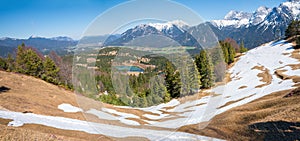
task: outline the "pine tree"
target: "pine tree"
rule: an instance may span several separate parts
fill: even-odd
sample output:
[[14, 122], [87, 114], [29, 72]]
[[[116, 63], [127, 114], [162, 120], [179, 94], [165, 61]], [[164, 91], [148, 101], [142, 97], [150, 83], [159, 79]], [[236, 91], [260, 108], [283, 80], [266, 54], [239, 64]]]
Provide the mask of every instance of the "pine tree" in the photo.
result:
[[169, 92], [171, 97], [174, 98], [176, 98], [180, 96], [181, 86], [180, 75], [178, 71], [175, 72], [175, 70], [173, 66], [170, 62], [168, 62], [166, 63], [165, 78], [167, 91]]
[[33, 76], [40, 77], [42, 73], [43, 69], [42, 59], [38, 56], [36, 52], [31, 49], [27, 49], [26, 51], [25, 49], [25, 53], [24, 57], [25, 55], [24, 62], [25, 60], [25, 65], [24, 70], [26, 75], [27, 74]]
[[1, 57], [0, 58], [0, 70], [7, 70], [8, 66], [6, 61], [7, 60]]
[[233, 47], [229, 44], [228, 49], [228, 56], [229, 54], [228, 59], [228, 64], [230, 64], [234, 62], [234, 60], [236, 53]]
[[22, 46], [18, 46], [16, 56], [16, 72], [23, 73], [25, 73], [25, 65], [24, 67], [25, 63], [25, 50], [23, 44]]
[[199, 55], [197, 56], [196, 57], [195, 62], [198, 69], [200, 75], [201, 87], [202, 88], [209, 88], [213, 86], [214, 79], [213, 74], [213, 67], [209, 58], [205, 50], [201, 50]]
[[165, 86], [163, 81], [160, 76], [155, 76], [152, 80], [151, 78], [150, 85], [150, 92], [149, 94], [152, 100], [151, 104], [157, 104], [165, 102], [169, 99], [169, 97], [166, 86]]
[[299, 49], [300, 47], [300, 37], [299, 35], [296, 39], [296, 49]]
[[291, 21], [291, 22], [288, 26], [285, 32], [285, 35], [287, 38], [292, 37], [296, 35], [300, 35], [300, 21], [296, 21], [295, 20]]
[[11, 54], [8, 54], [7, 59], [7, 63], [8, 67], [7, 65], [7, 71], [14, 71], [15, 69], [15, 64], [14, 59]]
[[183, 54], [183, 55], [180, 56], [177, 62], [179, 62], [179, 66], [182, 66], [179, 68], [181, 80], [181, 94], [182, 96], [189, 95], [197, 93], [199, 88], [200, 88], [200, 76], [196, 66], [193, 60], [189, 58], [189, 56]]
[[42, 76], [44, 80], [47, 80], [45, 81], [52, 83], [56, 83], [54, 84], [58, 83], [58, 75], [59, 69], [54, 62], [50, 57], [46, 57], [43, 63], [44, 73], [43, 71], [43, 76]]
[[242, 41], [240, 45], [240, 53], [243, 53], [248, 51], [248, 49], [244, 47], [244, 42]]
[[223, 53], [224, 60], [228, 65], [229, 59], [229, 55], [228, 50], [227, 46], [228, 48], [228, 43], [227, 43], [220, 41], [220, 43]]

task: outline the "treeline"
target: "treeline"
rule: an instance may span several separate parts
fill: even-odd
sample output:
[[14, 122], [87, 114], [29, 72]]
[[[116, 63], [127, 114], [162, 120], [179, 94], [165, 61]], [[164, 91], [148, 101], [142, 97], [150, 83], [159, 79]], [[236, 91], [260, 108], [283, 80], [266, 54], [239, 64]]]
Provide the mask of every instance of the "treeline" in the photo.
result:
[[64, 78], [58, 74], [62, 72], [58, 66], [53, 59], [49, 56], [56, 57], [57, 60], [59, 57], [55, 52], [49, 53], [51, 54], [45, 57], [38, 51], [34, 48], [28, 47], [26, 47], [24, 43], [18, 47], [16, 51], [15, 56], [14, 58], [13, 55], [9, 54], [7, 58], [0, 58], [0, 68], [3, 70], [11, 72], [15, 72], [24, 74], [40, 78], [50, 83], [57, 85], [61, 85], [67, 87], [67, 88], [72, 89], [70, 82], [66, 82], [66, 83], [62, 82], [62, 78]]
[[293, 20], [288, 26], [285, 32], [286, 39], [287, 38], [294, 37], [296, 41], [296, 48], [300, 48], [300, 21], [298, 20]]

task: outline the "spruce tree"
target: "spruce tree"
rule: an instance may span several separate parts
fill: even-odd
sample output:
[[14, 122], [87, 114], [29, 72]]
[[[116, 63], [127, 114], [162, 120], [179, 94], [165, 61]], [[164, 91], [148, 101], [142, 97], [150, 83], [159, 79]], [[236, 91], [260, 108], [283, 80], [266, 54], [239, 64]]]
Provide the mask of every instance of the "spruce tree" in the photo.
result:
[[46, 57], [43, 63], [44, 72], [43, 73], [43, 79], [44, 79], [49, 82], [52, 83], [58, 83], [58, 75], [59, 69], [56, 65], [54, 61], [49, 57]]
[[16, 65], [16, 72], [23, 73], [25, 73], [25, 50], [23, 46], [18, 46], [16, 56], [16, 63], [15, 61]]
[[229, 44], [228, 45], [228, 56], [229, 54], [228, 59], [228, 64], [230, 64], [234, 62], [234, 60], [236, 53], [233, 47]]
[[169, 95], [173, 98], [176, 98], [180, 96], [181, 87], [180, 80], [180, 75], [178, 71], [175, 72], [175, 70], [172, 64], [173, 63], [168, 62], [166, 63], [165, 78], [166, 85], [167, 91], [171, 94]]
[[213, 67], [209, 58], [205, 50], [201, 50], [199, 55], [197, 56], [196, 57], [195, 62], [198, 69], [200, 75], [201, 87], [202, 88], [209, 88], [213, 86], [214, 79], [213, 76]]
[[25, 56], [24, 60], [25, 62], [25, 66], [24, 71], [25, 69], [25, 74], [27, 74], [33, 76], [40, 77], [42, 73], [43, 69], [42, 59], [38, 56], [36, 52], [31, 49], [27, 49], [25, 52]]
[[248, 51], [248, 49], [244, 47], [244, 42], [242, 41], [240, 45], [240, 53], [243, 53]]
[[7, 71], [14, 71], [15, 69], [15, 62], [13, 61], [15, 61], [11, 54], [9, 53], [7, 57], [7, 63], [8, 67], [7, 65]]
[[291, 22], [288, 26], [285, 32], [285, 35], [287, 38], [292, 37], [296, 35], [300, 35], [300, 21], [293, 20], [292, 22], [291, 20]]
[[7, 60], [1, 57], [0, 58], [0, 70], [7, 70], [8, 66], [6, 61]]

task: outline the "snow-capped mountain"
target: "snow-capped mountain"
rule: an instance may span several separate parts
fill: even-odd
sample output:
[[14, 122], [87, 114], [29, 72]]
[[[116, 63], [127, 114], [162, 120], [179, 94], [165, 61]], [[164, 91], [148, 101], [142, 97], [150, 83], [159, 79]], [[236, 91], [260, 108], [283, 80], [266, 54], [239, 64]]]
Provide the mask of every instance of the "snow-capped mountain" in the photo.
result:
[[224, 19], [220, 20], [214, 20], [210, 22], [211, 27], [219, 38], [221, 40], [228, 37], [235, 39], [239, 42], [244, 41], [246, 47], [251, 48], [255, 47], [263, 43], [271, 41], [280, 38], [284, 37], [285, 31], [287, 27], [291, 20], [295, 20], [300, 19], [300, 0], [290, 0], [280, 4], [279, 7], [269, 8], [262, 6], [252, 13], [251, 14], [243, 12], [231, 11], [226, 15]]
[[[264, 6], [258, 7], [258, 9], [251, 13], [240, 11], [236, 11], [232, 10], [221, 20], [213, 20], [207, 23], [215, 33], [219, 40], [222, 40], [226, 38], [232, 38], [238, 42], [244, 41], [246, 47], [250, 48], [250, 49], [269, 41], [280, 38], [284, 37], [285, 30], [292, 19], [300, 19], [300, 0], [290, 0], [280, 4], [278, 7], [270, 8]], [[139, 25], [133, 28], [129, 29], [125, 32], [118, 38], [112, 41], [106, 42], [105, 45], [124, 45], [129, 42], [140, 37], [151, 35], [160, 35], [168, 37], [174, 40], [182, 45], [191, 46], [198, 46], [196, 40], [187, 31], [191, 31], [195, 27], [191, 27], [182, 21], [178, 20], [164, 23], [151, 23]]]
[[231, 11], [225, 16], [223, 20], [212, 20], [211, 22], [212, 24], [220, 29], [226, 28], [230, 27], [239, 28], [243, 26], [249, 27], [250, 26], [254, 26], [262, 23], [267, 24], [281, 23], [287, 21], [285, 20], [298, 19], [300, 18], [300, 2], [295, 0], [289, 0], [291, 1], [284, 2], [277, 7], [272, 8], [268, 8], [264, 6], [259, 7], [257, 10], [252, 13], [243, 12], [235, 11]]
[[249, 19], [250, 19], [252, 15], [251, 13], [235, 11], [233, 11], [233, 10], [229, 12], [224, 18], [224, 20], [213, 20], [212, 23], [214, 25], [221, 29], [224, 27], [232, 27], [237, 28], [248, 24], [249, 23]]
[[121, 34], [121, 35], [122, 36], [117, 39], [110, 42], [106, 42], [105, 45], [124, 45], [129, 42], [140, 37], [146, 36], [149, 35], [155, 35], [167, 37], [174, 40], [180, 44], [181, 45], [191, 46], [195, 46], [196, 40], [186, 31], [189, 27], [187, 24], [182, 21], [176, 20], [177, 21], [173, 21], [164, 23], [154, 23], [142, 24], [128, 30]]
[[75, 41], [71, 38], [66, 36], [60, 36], [56, 37], [50, 38], [51, 40], [64, 41]]
[[255, 12], [254, 12], [249, 20], [249, 23], [252, 25], [256, 25], [262, 22], [268, 14], [270, 11], [271, 13], [271, 9], [264, 6], [259, 7]]
[[187, 29], [189, 27], [188, 24], [180, 20], [174, 20], [176, 21], [172, 21], [164, 23], [150, 23], [147, 25], [154, 27], [158, 30], [162, 32], [164, 31], [171, 30], [171, 29], [176, 27], [177, 28], [181, 30], [182, 32], [183, 30], [181, 29]]

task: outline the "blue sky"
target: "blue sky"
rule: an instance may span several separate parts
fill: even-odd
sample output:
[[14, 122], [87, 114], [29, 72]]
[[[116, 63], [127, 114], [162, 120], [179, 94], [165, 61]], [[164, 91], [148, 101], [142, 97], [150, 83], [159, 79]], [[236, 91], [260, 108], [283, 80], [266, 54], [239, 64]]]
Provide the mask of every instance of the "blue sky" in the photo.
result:
[[[124, 0], [0, 0], [0, 17], [1, 21], [0, 32], [0, 37], [27, 38], [32, 35], [45, 37], [68, 36], [76, 39], [80, 38], [82, 33], [86, 30], [89, 25], [98, 15], [111, 8], [126, 1]], [[201, 16], [204, 20], [221, 19], [231, 10], [237, 10], [249, 12], [253, 12], [260, 6], [275, 7], [285, 0], [176, 0], [174, 1], [186, 6], [194, 11]]]

